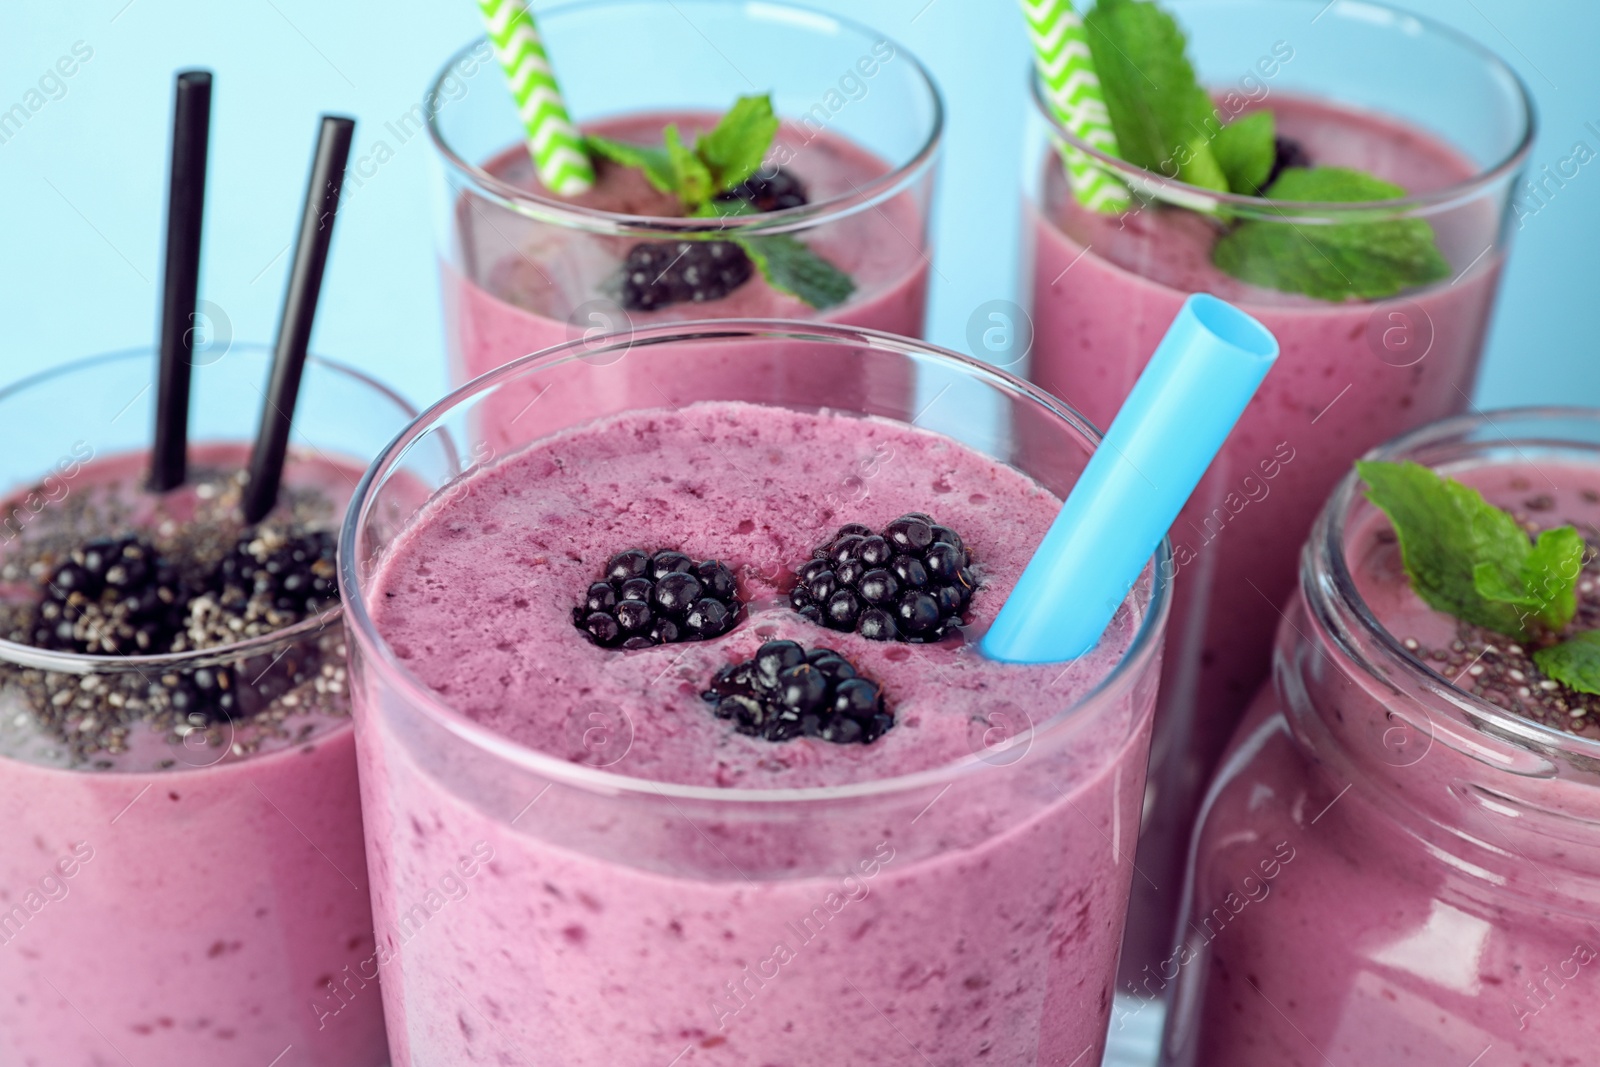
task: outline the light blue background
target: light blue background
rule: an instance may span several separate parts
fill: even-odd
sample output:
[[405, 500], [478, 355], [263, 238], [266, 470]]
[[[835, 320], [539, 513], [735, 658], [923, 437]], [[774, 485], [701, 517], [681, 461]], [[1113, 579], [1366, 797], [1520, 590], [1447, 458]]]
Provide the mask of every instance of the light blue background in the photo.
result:
[[[420, 135], [400, 144], [382, 126], [409, 110], [446, 54], [478, 32], [475, 5], [468, 0], [73, 0], [6, 0], [0, 31], [0, 112], [20, 101], [77, 41], [94, 54], [0, 149], [0, 202], [7, 205], [0, 251], [0, 381], [74, 357], [148, 342], [153, 337], [172, 70], [204, 64], [217, 72], [202, 296], [222, 309], [235, 337], [265, 341], [273, 334], [318, 113], [329, 109], [360, 119], [354, 159], [371, 151], [380, 136], [396, 151], [342, 211], [314, 348], [379, 374], [418, 402], [433, 398], [445, 387], [431, 239], [432, 150]], [[964, 351], [967, 319], [981, 302], [1015, 296], [1018, 182], [1027, 48], [1017, 7], [1004, 0], [813, 0], [814, 5], [871, 23], [920, 54], [941, 81], [950, 109], [939, 214], [931, 338]], [[1507, 276], [1481, 391], [1483, 403], [1600, 402], [1600, 371], [1591, 336], [1600, 266], [1600, 167], [1589, 166], [1523, 225]], [[1542, 127], [1532, 169], [1564, 159], [1580, 138], [1599, 150], [1600, 106], [1600, 5], [1587, 0], [1404, 0], [1414, 9], [1454, 25], [1508, 58], [1537, 96]]]

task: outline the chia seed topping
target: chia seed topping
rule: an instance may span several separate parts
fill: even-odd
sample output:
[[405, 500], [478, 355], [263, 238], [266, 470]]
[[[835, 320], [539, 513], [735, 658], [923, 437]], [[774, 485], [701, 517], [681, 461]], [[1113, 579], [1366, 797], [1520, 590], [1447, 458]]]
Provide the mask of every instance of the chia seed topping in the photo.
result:
[[[1563, 637], [1546, 633], [1523, 643], [1471, 623], [1457, 622], [1456, 638], [1446, 648], [1425, 645], [1412, 636], [1400, 635], [1404, 647], [1433, 672], [1454, 687], [1519, 716], [1551, 728], [1590, 738], [1600, 738], [1600, 696], [1579, 692], [1545, 676], [1532, 657], [1537, 650], [1561, 643]], [[1566, 634], [1600, 628], [1600, 529], [1589, 523], [1575, 524], [1586, 543], [1583, 568], [1576, 585], [1577, 611]], [[1550, 514], [1556, 503], [1549, 495], [1537, 494], [1521, 500], [1521, 507], [1506, 508], [1531, 536], [1566, 523]], [[1379, 539], [1392, 544], [1394, 533], [1384, 530]]]
[[[259, 526], [245, 528], [238, 509], [244, 477], [239, 470], [196, 466], [179, 504], [135, 490], [130, 481], [85, 485], [34, 514], [8, 544], [0, 542], [0, 639], [36, 647], [46, 611], [72, 610], [78, 620], [62, 629], [73, 643], [96, 654], [191, 655], [215, 649], [219, 658], [169, 665], [116, 667], [84, 674], [42, 670], [0, 659], [0, 753], [36, 763], [93, 770], [160, 770], [186, 763], [196, 767], [304, 743], [349, 715], [343, 626], [339, 618], [332, 554], [340, 506], [320, 489], [285, 484], [276, 510]], [[177, 575], [186, 601], [156, 647], [120, 647], [100, 633], [115, 633], [123, 606], [114, 595], [92, 603], [51, 586], [51, 578], [93, 542], [130, 535], [141, 537]], [[312, 617], [326, 623], [293, 640], [272, 643], [269, 636]], [[265, 642], [249, 654], [226, 655], [225, 648], [257, 637]]]

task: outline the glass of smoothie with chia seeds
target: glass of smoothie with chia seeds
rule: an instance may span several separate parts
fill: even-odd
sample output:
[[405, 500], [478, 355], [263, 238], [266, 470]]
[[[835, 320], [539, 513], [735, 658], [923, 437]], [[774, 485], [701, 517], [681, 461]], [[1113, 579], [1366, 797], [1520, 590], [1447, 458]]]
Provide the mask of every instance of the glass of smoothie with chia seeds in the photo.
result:
[[[352, 660], [364, 802], [392, 1050], [398, 1067], [472, 1061], [614, 1064], [1057, 1064], [1098, 1061], [1106, 1034], [1165, 614], [1164, 549], [1144, 568], [1099, 644], [1071, 664], [1015, 665], [984, 659], [976, 647], [1096, 446], [1093, 431], [1055, 400], [979, 363], [897, 337], [834, 326], [737, 320], [650, 328], [528, 357], [479, 379], [426, 412], [368, 472], [343, 531], [341, 573], [357, 637]], [[1041, 460], [1016, 457], [1003, 430], [968, 444], [922, 429], [905, 393], [837, 383], [826, 398], [707, 372], [738, 353], [805, 367], [835, 347], [861, 363], [888, 362], [882, 383], [923, 368], [950, 373], [1058, 446]], [[668, 384], [649, 407], [600, 391], [561, 412], [570, 423], [509, 452], [485, 437], [478, 411], [500, 391], [592, 372], [597, 352]]]
[[[582, 132], [628, 148], [661, 150], [668, 127], [695, 149], [741, 96], [768, 100], [776, 130], [752, 150], [761, 163], [745, 181], [692, 194], [662, 187], [650, 170], [592, 150], [594, 186], [578, 196], [555, 196], [538, 179], [523, 124], [487, 37], [452, 56], [425, 97], [423, 111], [444, 172], [439, 251], [452, 382], [459, 384], [520, 356], [571, 340], [654, 323], [710, 318], [761, 317], [833, 321], [915, 337], [922, 333], [931, 261], [928, 222], [944, 112], [937, 89], [916, 57], [883, 33], [820, 13], [776, 3], [738, 4], [701, 0], [665, 5], [648, 0], [605, 0], [562, 6], [540, 14], [538, 28], [572, 120]], [[656, 403], [654, 381], [630, 370], [600, 368], [581, 386], [591, 390], [634, 391], [639, 404]], [[524, 427], [561, 405], [561, 398], [506, 395], [498, 421]], [[835, 359], [809, 369], [817, 382], [865, 372]], [[779, 372], [756, 361], [736, 360], [718, 372], [758, 378]]]
[[[1600, 957], [1600, 678], [1594, 671], [1600, 614], [1600, 416], [1592, 409], [1511, 409], [1445, 420], [1376, 450], [1329, 500], [1303, 552], [1300, 587], [1278, 629], [1275, 678], [1257, 696], [1208, 795], [1195, 840], [1181, 945], [1161, 968], [1159, 980], [1178, 981], [1164, 1062], [1244, 1067], [1403, 1062], [1424, 1067], [1554, 1067], [1592, 1059], [1600, 1029], [1587, 991]], [[1478, 552], [1491, 545], [1525, 577], [1514, 591], [1477, 577], [1485, 572], [1460, 548], [1469, 519]]]
[[351, 370], [315, 359], [308, 363], [278, 505], [261, 523], [245, 527], [238, 506], [251, 443], [239, 434], [256, 423], [271, 356], [266, 348], [235, 344], [223, 353], [196, 351], [187, 481], [168, 493], [147, 491], [154, 353], [137, 350], [86, 359], [0, 390], [0, 422], [10, 431], [0, 466], [0, 820], [7, 844], [0, 852], [0, 1062], [74, 1067], [129, 1062], [195, 1067], [250, 1063], [313, 1067], [376, 1067], [387, 1062], [367, 884], [334, 555], [337, 528], [365, 461], [413, 414], [393, 392]]
[[[1144, 834], [1124, 968], [1124, 991], [1144, 995], [1143, 969], [1169, 954], [1183, 857], [1201, 793], [1229, 733], [1266, 673], [1277, 610], [1293, 589], [1296, 549], [1331, 488], [1361, 453], [1396, 434], [1467, 407], [1508, 248], [1511, 192], [1531, 144], [1533, 122], [1525, 87], [1502, 61], [1449, 29], [1377, 4], [1327, 4], [1320, 0], [1195, 0], [1170, 4], [1170, 15], [1146, 3], [1087, 6], [1085, 32], [1122, 158], [1115, 158], [1056, 118], [1045, 81], [1036, 82], [1026, 218], [1034, 338], [1028, 377], [1104, 426], [1112, 418], [1186, 294], [1208, 291], [1251, 313], [1278, 337], [1283, 354], [1172, 530], [1177, 571], [1173, 628], [1161, 697]], [[1162, 57], [1192, 66], [1191, 98], [1138, 77], [1159, 35], [1135, 33], [1134, 23], [1172, 19], [1188, 42]], [[1122, 210], [1094, 210], [1074, 195], [1062, 163], [1061, 146], [1096, 161], [1123, 191]], [[1151, 129], [1180, 132], [1182, 142], [1166, 146]]]

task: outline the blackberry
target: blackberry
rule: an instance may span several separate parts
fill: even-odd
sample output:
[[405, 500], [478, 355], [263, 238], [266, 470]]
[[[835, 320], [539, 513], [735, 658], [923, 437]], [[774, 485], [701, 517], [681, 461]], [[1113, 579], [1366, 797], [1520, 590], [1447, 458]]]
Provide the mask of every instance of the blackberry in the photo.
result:
[[336, 535], [330, 531], [306, 531], [292, 534], [266, 527], [242, 535], [216, 568], [210, 583], [224, 609], [244, 610], [254, 602], [255, 607], [301, 618], [315, 612], [321, 605], [339, 598], [336, 577]]
[[610, 558], [600, 580], [592, 583], [573, 613], [574, 625], [599, 646], [630, 649], [718, 637], [732, 628], [742, 608], [734, 573], [724, 564], [715, 560], [696, 561], [676, 549], [651, 552], [631, 548]]
[[1264, 190], [1270, 187], [1285, 170], [1292, 167], [1307, 168], [1312, 166], [1312, 160], [1301, 144], [1289, 138], [1278, 136], [1275, 139], [1275, 156], [1272, 168], [1262, 188]]
[[857, 633], [872, 640], [897, 640], [920, 643], [941, 640], [957, 626], [978, 584], [964, 543], [958, 533], [920, 512], [899, 516], [879, 533], [862, 524], [843, 525], [830, 541], [814, 550], [812, 559], [798, 569], [798, 581], [790, 595], [791, 604], [804, 618], [835, 630]]
[[188, 598], [179, 572], [148, 542], [135, 536], [91, 540], [73, 551], [44, 580], [41, 601], [35, 610], [32, 644], [43, 649], [89, 654], [144, 655], [164, 653], [183, 626]]
[[701, 303], [721, 299], [749, 280], [753, 272], [752, 262], [744, 250], [734, 242], [716, 240], [649, 242], [636, 245], [628, 252], [623, 265], [622, 304], [627, 311], [648, 311], [679, 303]]
[[738, 732], [778, 743], [804, 736], [841, 744], [870, 744], [894, 725], [894, 716], [885, 706], [879, 685], [859, 675], [853, 665], [836, 651], [820, 647], [809, 650], [793, 641], [770, 641], [761, 645], [753, 659], [722, 668], [702, 695], [718, 717], [731, 720]]
[[778, 166], [769, 176], [758, 172], [739, 185], [714, 197], [718, 202], [729, 203], [741, 200], [759, 212], [769, 212], [803, 206], [809, 202], [805, 186], [789, 171]]

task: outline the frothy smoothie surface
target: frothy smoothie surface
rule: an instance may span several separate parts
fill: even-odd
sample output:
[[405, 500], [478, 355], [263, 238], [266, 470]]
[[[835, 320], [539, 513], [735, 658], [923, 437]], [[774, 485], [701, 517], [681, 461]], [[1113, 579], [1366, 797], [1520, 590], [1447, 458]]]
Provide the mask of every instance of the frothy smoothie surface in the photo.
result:
[[[515, 741], [567, 759], [585, 761], [584, 730], [590, 709], [615, 709], [627, 718], [632, 748], [610, 771], [662, 781], [741, 788], [808, 787], [891, 777], [961, 760], [981, 751], [995, 712], [1011, 709], [1038, 719], [1071, 706], [1096, 686], [1126, 651], [1138, 622], [1124, 606], [1097, 650], [1069, 666], [1020, 667], [989, 662], [976, 653], [975, 637], [989, 624], [1059, 508], [1060, 500], [1022, 474], [941, 436], [878, 419], [715, 402], [615, 416], [557, 435], [471, 475], [434, 502], [388, 552], [370, 598], [376, 626], [403, 663], [452, 707]], [[923, 645], [876, 641], [811, 624], [788, 605], [795, 570], [844, 523], [862, 523], [877, 529], [903, 513], [921, 511], [961, 534], [981, 584], [968, 609], [965, 638]], [[835, 649], [881, 687], [896, 725], [871, 745], [842, 745], [805, 737], [778, 744], [738, 733], [701, 698], [719, 667], [750, 658], [761, 643], [775, 638]], [[746, 608], [744, 619], [724, 637], [622, 652], [593, 645], [573, 624], [573, 610], [613, 555], [629, 548], [676, 549], [698, 559], [719, 559], [734, 569]]]

